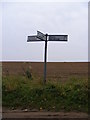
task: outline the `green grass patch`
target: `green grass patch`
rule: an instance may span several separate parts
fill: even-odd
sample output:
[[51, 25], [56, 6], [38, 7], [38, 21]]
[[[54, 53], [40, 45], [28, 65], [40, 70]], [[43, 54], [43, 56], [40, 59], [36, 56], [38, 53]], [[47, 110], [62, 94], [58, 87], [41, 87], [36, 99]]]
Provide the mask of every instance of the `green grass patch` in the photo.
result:
[[2, 86], [2, 93], [3, 91], [2, 98], [2, 103], [4, 107], [15, 108], [20, 108], [24, 109], [25, 108], [42, 110], [53, 111], [63, 111], [61, 110], [68, 111], [77, 111], [88, 112], [88, 80], [73, 78], [72, 78], [67, 82], [63, 83], [59, 82], [49, 81], [44, 85], [42, 81], [42, 79], [34, 77], [32, 78], [34, 79], [28, 79], [27, 77], [23, 76], [5, 76], [7, 77], [3, 77]]

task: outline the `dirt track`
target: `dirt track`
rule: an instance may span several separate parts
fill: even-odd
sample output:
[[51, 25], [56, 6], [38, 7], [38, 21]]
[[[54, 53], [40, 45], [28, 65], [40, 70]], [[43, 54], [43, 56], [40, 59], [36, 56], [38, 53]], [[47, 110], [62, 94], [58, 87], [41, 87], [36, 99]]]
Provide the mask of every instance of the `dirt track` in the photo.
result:
[[66, 120], [66, 118], [69, 120], [73, 118], [73, 119], [80, 120], [88, 120], [88, 114], [80, 112], [81, 113], [77, 112], [28, 112], [14, 111], [9, 111], [5, 113], [3, 113], [3, 118], [10, 118], [8, 119], [12, 118], [16, 119], [14, 118], [24, 118], [26, 120], [25, 118], [27, 118], [31, 120], [33, 119], [34, 120], [34, 119], [37, 120], [37, 118], [40, 119], [44, 120], [43, 119], [49, 120], [53, 119], [51, 120], [56, 120], [54, 119], [58, 120], [65, 119]]

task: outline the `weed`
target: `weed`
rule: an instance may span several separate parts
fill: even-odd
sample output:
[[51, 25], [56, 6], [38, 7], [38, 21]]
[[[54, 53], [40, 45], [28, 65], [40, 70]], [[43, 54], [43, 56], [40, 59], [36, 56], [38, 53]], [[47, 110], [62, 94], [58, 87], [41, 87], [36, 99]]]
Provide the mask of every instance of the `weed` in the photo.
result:
[[33, 78], [32, 77], [32, 75], [29, 69], [27, 69], [25, 73], [26, 73], [26, 77], [29, 79]]
[[40, 78], [38, 79], [37, 80], [34, 76], [32, 81], [30, 81], [24, 76], [16, 76], [18, 77], [12, 76], [5, 76], [7, 77], [3, 77], [2, 88], [2, 92], [3, 92], [2, 96], [3, 102], [2, 100], [3, 106], [4, 106], [12, 108], [12, 107], [16, 108], [20, 107], [25, 108], [35, 109], [42, 110], [44, 109], [48, 111], [59, 111], [63, 110], [66, 111], [70, 111], [74, 110], [87, 112], [88, 110], [88, 89], [87, 84], [88, 84], [87, 80], [79, 79], [75, 79], [74, 77], [71, 81], [71, 78], [70, 81], [63, 84], [62, 84], [59, 82], [55, 83], [50, 81], [45, 84], [47, 85], [43, 85]]

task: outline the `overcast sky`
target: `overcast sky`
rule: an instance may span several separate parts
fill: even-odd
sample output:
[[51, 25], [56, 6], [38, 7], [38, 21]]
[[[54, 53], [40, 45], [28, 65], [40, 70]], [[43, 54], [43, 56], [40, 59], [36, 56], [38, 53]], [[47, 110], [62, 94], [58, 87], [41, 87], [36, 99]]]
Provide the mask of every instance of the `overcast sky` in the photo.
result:
[[88, 2], [63, 2], [65, 3], [59, 2], [3, 2], [2, 5], [2, 40], [3, 38], [2, 47], [3, 52], [2, 56], [2, 60], [7, 61], [7, 60], [20, 61], [44, 61], [44, 42], [31, 43], [27, 43], [27, 36], [34, 35], [38, 34], [37, 33], [37, 29], [44, 33], [53, 34], [57, 34], [64, 35], [64, 34], [68, 35], [68, 42], [48, 42], [48, 56], [47, 58], [49, 62], [53, 61], [57, 62], [64, 61], [62, 62], [73, 61], [88, 61]]

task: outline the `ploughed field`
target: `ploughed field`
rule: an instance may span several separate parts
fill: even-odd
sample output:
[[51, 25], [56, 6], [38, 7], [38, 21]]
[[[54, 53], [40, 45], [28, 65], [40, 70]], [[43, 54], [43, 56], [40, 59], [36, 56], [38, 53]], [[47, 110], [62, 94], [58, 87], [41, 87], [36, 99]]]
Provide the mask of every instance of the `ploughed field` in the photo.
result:
[[[83, 78], [87, 79], [88, 77], [88, 62], [48, 62], [47, 65], [47, 80], [53, 80], [51, 79], [56, 80], [65, 81], [73, 77], [82, 78]], [[2, 65], [2, 72], [3, 76], [10, 75], [25, 75], [25, 73], [28, 69], [32, 74], [32, 76], [36, 76], [36, 78], [43, 78], [44, 68], [44, 63], [42, 62], [3, 62]]]

